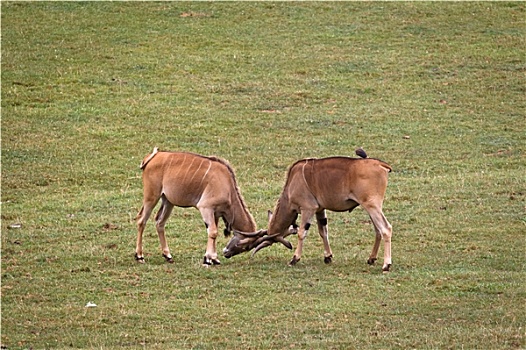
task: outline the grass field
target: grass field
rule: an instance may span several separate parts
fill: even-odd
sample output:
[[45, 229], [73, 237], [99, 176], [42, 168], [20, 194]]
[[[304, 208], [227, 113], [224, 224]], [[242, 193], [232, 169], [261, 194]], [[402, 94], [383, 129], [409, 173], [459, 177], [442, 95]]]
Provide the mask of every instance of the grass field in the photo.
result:
[[[525, 4], [520, 2], [404, 3], [300, 2], [296, 3], [106, 2], [2, 2], [2, 131], [1, 349], [127, 348], [166, 349], [525, 349], [526, 164], [525, 101]], [[286, 266], [293, 254], [280, 245], [263, 250], [251, 259], [249, 254], [223, 259], [221, 266], [206, 269], [201, 266], [207, 236], [197, 209], [175, 209], [166, 229], [175, 264], [164, 263], [153, 224], [149, 221], [145, 236], [146, 265], [134, 262], [136, 230], [134, 218], [142, 203], [140, 160], [155, 147], [221, 156], [233, 164], [242, 193], [259, 227], [266, 227], [266, 210], [272, 209], [282, 188], [287, 167], [299, 158], [352, 154], [358, 146], [393, 166], [383, 210], [393, 226], [393, 268], [387, 275], [381, 272], [382, 258], [372, 267], [365, 264], [374, 240], [373, 228], [365, 212], [328, 213], [334, 263], [324, 265], [322, 243], [314, 229], [307, 238], [301, 262], [293, 268]], [[218, 247], [224, 247], [228, 239], [220, 237]], [[85, 308], [90, 301], [98, 307]]]

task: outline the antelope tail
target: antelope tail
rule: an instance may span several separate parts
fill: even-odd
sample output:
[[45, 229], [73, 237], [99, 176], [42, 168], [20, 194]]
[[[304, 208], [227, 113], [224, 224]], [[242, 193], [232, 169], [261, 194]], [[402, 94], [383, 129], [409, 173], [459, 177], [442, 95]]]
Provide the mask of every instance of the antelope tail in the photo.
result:
[[141, 162], [140, 169], [144, 169], [145, 167], [158, 152], [158, 148], [156, 147], [155, 147], [150, 155], [145, 159]]

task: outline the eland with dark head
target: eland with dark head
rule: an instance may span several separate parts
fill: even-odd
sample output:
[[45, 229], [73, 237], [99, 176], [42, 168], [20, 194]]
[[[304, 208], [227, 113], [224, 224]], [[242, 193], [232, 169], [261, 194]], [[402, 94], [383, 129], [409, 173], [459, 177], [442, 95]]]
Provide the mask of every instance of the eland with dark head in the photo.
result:
[[298, 228], [298, 243], [293, 257], [289, 264], [294, 265], [301, 259], [303, 244], [309, 230], [313, 216], [316, 216], [318, 230], [324, 245], [324, 262], [331, 263], [333, 256], [328, 237], [328, 225], [326, 210], [338, 212], [351, 211], [360, 205], [367, 211], [374, 225], [376, 236], [374, 246], [367, 262], [372, 265], [376, 261], [381, 240], [384, 239], [384, 252], [383, 271], [389, 271], [391, 264], [391, 245], [392, 227], [383, 214], [382, 207], [388, 180], [388, 173], [393, 170], [389, 165], [380, 160], [368, 158], [364, 150], [360, 149], [355, 153], [362, 158], [334, 157], [315, 159], [310, 158], [297, 161], [289, 168], [285, 185], [276, 205], [274, 213], [270, 218], [268, 229], [250, 233], [234, 231], [234, 235], [222, 253], [227, 258], [254, 249], [254, 253], [279, 241], [292, 250], [291, 244], [284, 238], [293, 233], [289, 225], [294, 225], [299, 214], [301, 215], [301, 223]]
[[137, 261], [144, 262], [143, 247], [143, 232], [154, 207], [161, 199], [161, 206], [155, 217], [156, 227], [160, 242], [163, 255], [168, 262], [174, 262], [165, 238], [165, 224], [171, 213], [174, 206], [183, 207], [194, 207], [199, 210], [206, 226], [208, 240], [203, 265], [221, 264], [217, 257], [216, 244], [216, 238], [218, 234], [218, 222], [221, 217], [225, 224], [225, 235], [229, 235], [232, 230], [251, 232], [256, 231], [256, 223], [247, 208], [238, 187], [233, 169], [225, 160], [215, 157], [208, 157], [192, 153], [182, 152], [168, 152], [160, 151], [156, 148], [141, 163], [143, 186], [143, 204], [137, 216], [138, 233], [135, 256]]

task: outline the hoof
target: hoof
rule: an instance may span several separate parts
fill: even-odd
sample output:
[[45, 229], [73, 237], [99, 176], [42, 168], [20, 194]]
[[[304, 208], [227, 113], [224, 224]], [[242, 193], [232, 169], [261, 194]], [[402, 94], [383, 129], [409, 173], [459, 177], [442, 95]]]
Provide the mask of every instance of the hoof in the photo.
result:
[[331, 255], [329, 256], [328, 256], [324, 258], [324, 262], [325, 264], [329, 264], [333, 262], [332, 261], [333, 256]]
[[288, 265], [291, 266], [297, 265], [295, 264], [301, 260], [295, 257], [297, 256], [294, 256], [291, 261], [290, 261]]
[[170, 256], [166, 256], [168, 255], [163, 254], [163, 256], [168, 263], [174, 263], [174, 261], [172, 257]]
[[388, 264], [384, 267], [383, 267], [382, 271], [385, 273], [389, 272], [390, 270], [391, 264]]
[[367, 260], [367, 264], [370, 265], [374, 265], [376, 260], [378, 259], [374, 258], [370, 258]]
[[140, 256], [142, 257], [139, 257], [136, 252], [135, 254], [135, 258], [136, 262], [141, 263], [143, 263], [144, 265], [145, 261], [144, 257]]
[[203, 266], [207, 266], [206, 267], [213, 265], [219, 265], [221, 264], [219, 260], [217, 259], [212, 259], [208, 258], [205, 256], [203, 260]]

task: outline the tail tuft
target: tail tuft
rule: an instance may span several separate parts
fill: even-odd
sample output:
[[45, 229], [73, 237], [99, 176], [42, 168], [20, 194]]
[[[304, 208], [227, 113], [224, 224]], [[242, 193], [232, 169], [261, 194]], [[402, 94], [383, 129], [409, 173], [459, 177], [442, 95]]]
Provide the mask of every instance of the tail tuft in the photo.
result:
[[150, 160], [159, 152], [157, 147], [154, 147], [153, 152], [146, 158], [141, 162], [140, 169], [144, 170], [145, 167]]
[[362, 158], [366, 158], [368, 157], [366, 153], [362, 148], [359, 148], [355, 150], [355, 154], [360, 157]]

